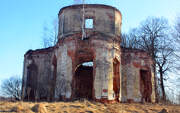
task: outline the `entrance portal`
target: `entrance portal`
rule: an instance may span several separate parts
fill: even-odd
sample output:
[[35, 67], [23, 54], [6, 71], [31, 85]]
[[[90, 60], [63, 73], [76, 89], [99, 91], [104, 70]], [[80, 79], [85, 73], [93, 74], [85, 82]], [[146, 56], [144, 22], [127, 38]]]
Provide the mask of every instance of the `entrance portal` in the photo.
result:
[[75, 98], [79, 99], [82, 98], [92, 99], [92, 95], [93, 83], [93, 65], [92, 67], [91, 63], [84, 63], [80, 65], [79, 65], [76, 70], [75, 73]]
[[142, 100], [140, 101], [151, 102], [151, 98], [152, 88], [151, 81], [151, 77], [148, 71], [146, 70], [140, 70], [140, 88], [141, 90], [140, 91], [142, 96]]

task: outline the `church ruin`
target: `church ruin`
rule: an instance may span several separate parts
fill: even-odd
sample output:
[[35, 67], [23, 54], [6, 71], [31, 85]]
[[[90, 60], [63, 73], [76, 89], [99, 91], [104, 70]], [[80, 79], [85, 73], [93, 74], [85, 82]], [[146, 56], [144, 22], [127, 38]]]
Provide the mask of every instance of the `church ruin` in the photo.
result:
[[24, 56], [23, 82], [22, 91], [22, 98], [25, 100], [74, 100], [84, 98], [104, 102], [118, 101], [121, 102], [139, 102], [143, 101], [150, 102], [155, 102], [155, 89], [154, 84], [153, 61], [149, 55], [144, 51], [136, 49], [124, 48], [120, 46], [121, 40], [121, 32], [122, 16], [119, 10], [111, 6], [94, 4], [86, 4], [82, 5], [73, 5], [62, 8], [59, 13], [59, 20], [58, 41], [56, 45], [52, 47], [34, 50], [29, 50]]

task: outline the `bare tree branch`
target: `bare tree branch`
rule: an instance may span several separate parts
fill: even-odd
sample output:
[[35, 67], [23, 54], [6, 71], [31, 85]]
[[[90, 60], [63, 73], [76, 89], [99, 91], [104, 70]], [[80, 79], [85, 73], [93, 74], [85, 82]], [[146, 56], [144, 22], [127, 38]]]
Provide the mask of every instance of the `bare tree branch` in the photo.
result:
[[58, 21], [56, 18], [51, 25], [52, 26], [49, 26], [46, 24], [43, 29], [43, 33], [44, 31], [43, 36], [43, 47], [47, 48], [50, 47], [54, 46], [57, 42], [58, 40]]

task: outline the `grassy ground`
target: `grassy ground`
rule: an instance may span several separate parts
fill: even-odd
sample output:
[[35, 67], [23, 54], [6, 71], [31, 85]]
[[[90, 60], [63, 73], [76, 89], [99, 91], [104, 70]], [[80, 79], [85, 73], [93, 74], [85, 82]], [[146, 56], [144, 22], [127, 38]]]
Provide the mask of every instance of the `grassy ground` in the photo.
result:
[[[25, 113], [31, 113], [35, 112], [42, 113], [168, 113], [180, 113], [180, 106], [170, 105], [152, 104], [146, 104], [134, 103], [130, 104], [126, 103], [121, 104], [121, 103], [108, 104], [104, 104], [96, 102], [92, 102], [85, 100], [84, 101], [66, 102], [55, 102], [51, 103], [45, 102], [36, 103], [28, 102], [4, 102], [6, 101], [0, 102], [0, 112], [4, 112], [6, 113], [10, 112], [10, 113], [14, 112]], [[163, 110], [168, 112], [160, 112]]]

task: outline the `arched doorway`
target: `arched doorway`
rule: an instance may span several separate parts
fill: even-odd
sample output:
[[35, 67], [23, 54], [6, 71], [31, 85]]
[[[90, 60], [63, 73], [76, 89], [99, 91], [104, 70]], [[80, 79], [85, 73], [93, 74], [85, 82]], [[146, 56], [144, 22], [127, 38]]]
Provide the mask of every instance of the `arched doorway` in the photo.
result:
[[85, 62], [77, 66], [77, 67], [75, 71], [75, 78], [74, 76], [75, 84], [74, 88], [75, 98], [77, 99], [84, 98], [88, 99], [92, 99], [92, 95], [93, 91], [92, 92], [93, 86], [93, 62]]
[[115, 100], [117, 100], [118, 102], [119, 98], [120, 86], [120, 65], [119, 61], [115, 58], [113, 62], [113, 76], [114, 74], [113, 79], [113, 88], [115, 96]]

